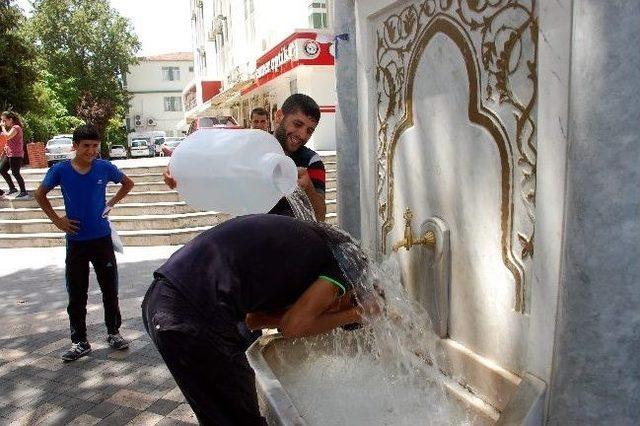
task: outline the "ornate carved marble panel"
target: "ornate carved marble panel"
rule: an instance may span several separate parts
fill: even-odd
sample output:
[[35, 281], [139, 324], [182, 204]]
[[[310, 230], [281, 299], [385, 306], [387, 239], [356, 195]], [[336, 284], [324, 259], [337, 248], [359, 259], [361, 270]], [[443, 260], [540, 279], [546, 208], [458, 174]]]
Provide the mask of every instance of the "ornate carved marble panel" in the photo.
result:
[[483, 127], [491, 136], [498, 152], [501, 180], [500, 227], [503, 263], [513, 276], [516, 288], [514, 310], [524, 312], [534, 247], [536, 182], [536, 163], [537, 37], [538, 33], [535, 0], [427, 0], [410, 4], [380, 17], [376, 29], [377, 141], [377, 171], [376, 190], [381, 248], [384, 253], [391, 247], [386, 237], [394, 227], [394, 151], [403, 132], [415, 124], [412, 110], [416, 68], [426, 47], [435, 35], [443, 34], [452, 40], [464, 58], [469, 87], [468, 117], [471, 123]]

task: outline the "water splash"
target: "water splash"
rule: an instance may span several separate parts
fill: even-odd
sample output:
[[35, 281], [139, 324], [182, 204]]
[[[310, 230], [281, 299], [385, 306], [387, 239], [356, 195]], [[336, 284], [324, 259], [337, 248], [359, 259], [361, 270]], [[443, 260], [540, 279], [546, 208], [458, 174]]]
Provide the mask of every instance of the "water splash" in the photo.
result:
[[[270, 363], [301, 414], [310, 425], [468, 425], [485, 423], [484, 419], [470, 412], [463, 404], [448, 393], [444, 384], [444, 378], [435, 362], [436, 337], [432, 330], [428, 313], [407, 294], [400, 281], [400, 267], [396, 261], [390, 259], [378, 264], [368, 261], [366, 269], [354, 285], [356, 298], [364, 303], [366, 298], [377, 297], [384, 306], [383, 314], [366, 318], [365, 327], [351, 332], [338, 330], [326, 335], [291, 341], [276, 347], [271, 355], [275, 359]], [[347, 264], [345, 268], [360, 267], [360, 259], [352, 265]], [[335, 235], [349, 235], [334, 227]], [[374, 284], [378, 291], [372, 291]], [[330, 225], [318, 225], [325, 228]]]
[[314, 211], [310, 201], [306, 193], [298, 186], [293, 193], [285, 197], [289, 203], [293, 211], [295, 217], [299, 219], [312, 221], [316, 220]]
[[361, 305], [371, 303], [373, 298], [384, 307], [382, 314], [367, 317], [363, 327], [354, 331], [337, 330], [329, 334], [303, 339], [292, 340], [275, 347], [270, 355], [272, 367], [303, 417], [311, 425], [465, 425], [487, 423], [484, 419], [472, 413], [448, 394], [444, 384], [444, 378], [435, 360], [437, 336], [433, 333], [430, 318], [425, 309], [409, 296], [401, 283], [400, 267], [393, 258], [378, 264], [371, 261], [350, 234], [340, 228], [316, 221], [311, 204], [305, 192], [299, 188], [287, 198], [296, 217], [306, 221], [327, 241], [345, 277], [350, 283], [356, 299]]

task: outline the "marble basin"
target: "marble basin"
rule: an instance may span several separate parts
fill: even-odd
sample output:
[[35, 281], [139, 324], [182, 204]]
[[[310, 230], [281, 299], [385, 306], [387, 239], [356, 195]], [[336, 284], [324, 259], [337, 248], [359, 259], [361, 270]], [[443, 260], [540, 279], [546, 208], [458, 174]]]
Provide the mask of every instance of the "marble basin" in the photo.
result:
[[[532, 376], [518, 377], [482, 358], [450, 339], [443, 339], [439, 342], [440, 374], [452, 415], [452, 424], [496, 425], [542, 425], [545, 388], [545, 383]], [[285, 387], [290, 380], [288, 372], [300, 367], [295, 364], [327, 353], [331, 349], [315, 346], [312, 354], [306, 345], [283, 338], [279, 333], [262, 337], [247, 350], [248, 361], [256, 373], [256, 385], [261, 411], [271, 425], [320, 425], [337, 424], [336, 418], [349, 419], [348, 424], [365, 424], [364, 420], [353, 419], [354, 412], [332, 413], [327, 418], [310, 415], [296, 391]], [[331, 397], [334, 391], [329, 387], [317, 391], [313, 398], [318, 401]], [[410, 416], [400, 415], [394, 423], [412, 423], [416, 420], [407, 420]], [[430, 418], [419, 422], [423, 424], [445, 424]], [[468, 420], [461, 423], [456, 415], [468, 412]], [[309, 383], [309, 391], [314, 392], [313, 383]], [[360, 397], [368, 397], [367, 390]]]

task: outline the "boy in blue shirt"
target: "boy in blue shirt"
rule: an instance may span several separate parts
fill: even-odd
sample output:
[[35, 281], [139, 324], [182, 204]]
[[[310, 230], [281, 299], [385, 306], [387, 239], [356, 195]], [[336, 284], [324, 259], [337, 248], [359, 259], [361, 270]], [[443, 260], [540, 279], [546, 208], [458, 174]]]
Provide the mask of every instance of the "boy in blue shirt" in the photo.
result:
[[[100, 137], [94, 126], [84, 125], [77, 128], [73, 134], [73, 145], [76, 151], [74, 159], [58, 163], [49, 170], [35, 194], [35, 199], [55, 226], [66, 233], [67, 246], [66, 257], [66, 285], [69, 297], [68, 312], [70, 323], [72, 346], [62, 357], [64, 361], [73, 361], [90, 353], [91, 347], [87, 340], [86, 325], [86, 310], [90, 261], [93, 265], [102, 294], [108, 335], [107, 340], [111, 347], [118, 350], [127, 349], [128, 343], [119, 333], [121, 318], [118, 303], [118, 277], [116, 260], [112, 243], [110, 226], [106, 216], [111, 208], [129, 193], [134, 185], [133, 181], [110, 162], [96, 158], [100, 148]], [[49, 191], [60, 184], [63, 195], [66, 215], [61, 217], [56, 213], [47, 197]], [[121, 183], [121, 187], [109, 201], [105, 203], [106, 187], [108, 182]]]

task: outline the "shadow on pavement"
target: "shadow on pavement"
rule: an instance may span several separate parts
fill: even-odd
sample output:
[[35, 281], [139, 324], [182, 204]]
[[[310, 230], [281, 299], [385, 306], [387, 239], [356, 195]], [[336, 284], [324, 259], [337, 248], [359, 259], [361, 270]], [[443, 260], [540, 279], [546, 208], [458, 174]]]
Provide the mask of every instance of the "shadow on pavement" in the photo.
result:
[[[50, 267], [26, 270], [0, 277], [0, 316], [6, 326], [13, 324], [22, 331], [13, 335], [5, 333], [5, 338], [0, 339], [0, 423], [37, 424], [125, 424], [132, 420], [141, 424], [197, 424], [194, 416], [144, 329], [140, 315], [140, 301], [152, 279], [152, 273], [164, 260], [156, 260], [120, 264], [120, 304], [127, 306], [128, 313], [123, 312], [121, 332], [130, 342], [130, 349], [123, 351], [114, 351], [105, 343], [106, 332], [102, 319], [101, 295], [93, 271], [90, 280], [89, 310], [88, 335], [93, 351], [88, 356], [71, 363], [63, 363], [60, 356], [70, 345], [66, 307], [67, 296], [64, 281], [64, 268]], [[38, 331], [42, 327], [48, 331]]]

